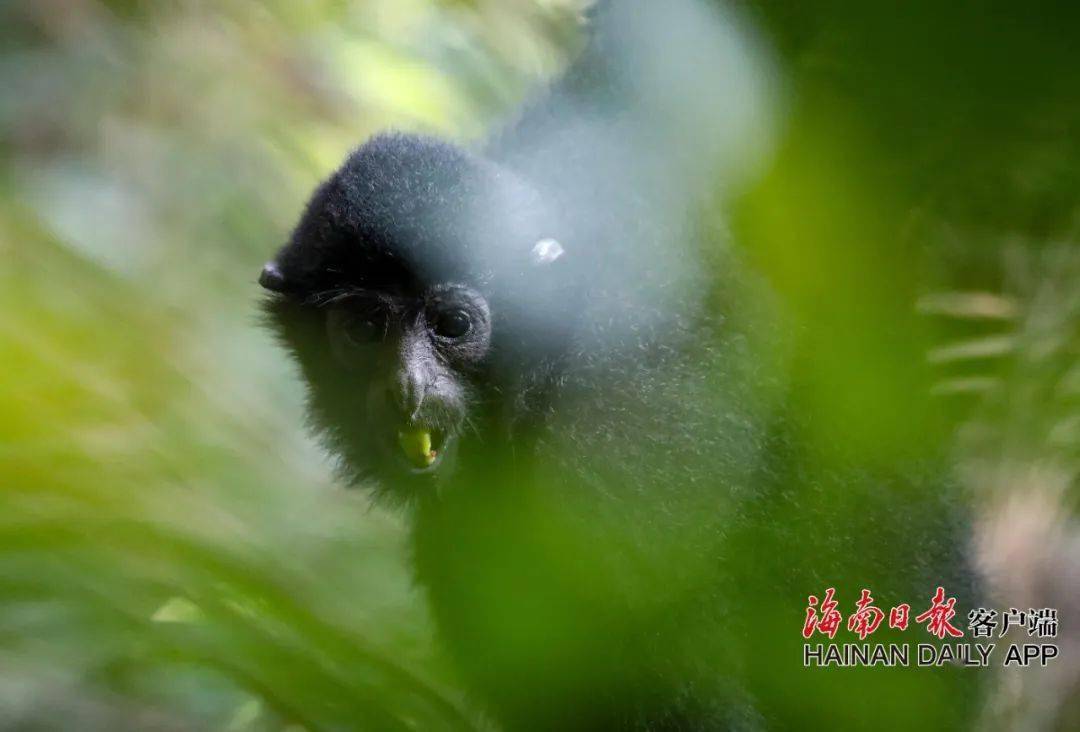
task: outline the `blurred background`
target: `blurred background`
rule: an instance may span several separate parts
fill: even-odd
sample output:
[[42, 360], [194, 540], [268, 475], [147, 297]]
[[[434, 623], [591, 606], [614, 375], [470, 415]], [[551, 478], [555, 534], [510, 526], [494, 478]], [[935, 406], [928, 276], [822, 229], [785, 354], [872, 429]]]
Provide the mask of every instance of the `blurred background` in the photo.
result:
[[[300, 382], [258, 323], [256, 274], [288, 234], [311, 188], [372, 132], [392, 126], [474, 140], [568, 63], [583, 42], [585, 0], [11, 1], [0, 3], [0, 727], [7, 729], [485, 729], [434, 649], [423, 600], [409, 583], [401, 518], [338, 486], [329, 460], [304, 433]], [[1003, 677], [987, 705], [985, 725], [1013, 729], [1076, 729], [1080, 654], [1080, 530], [1077, 525], [1080, 431], [1080, 18], [1071, 3], [905, 3], [902, 10], [839, 0], [742, 0], [724, 4], [759, 51], [778, 100], [764, 152], [723, 207], [734, 241], [802, 326], [789, 359], [823, 446], [884, 464], [927, 448], [948, 451], [976, 506], [978, 557], [999, 607], [1057, 607], [1062, 617], [1061, 659], [1050, 668]]]

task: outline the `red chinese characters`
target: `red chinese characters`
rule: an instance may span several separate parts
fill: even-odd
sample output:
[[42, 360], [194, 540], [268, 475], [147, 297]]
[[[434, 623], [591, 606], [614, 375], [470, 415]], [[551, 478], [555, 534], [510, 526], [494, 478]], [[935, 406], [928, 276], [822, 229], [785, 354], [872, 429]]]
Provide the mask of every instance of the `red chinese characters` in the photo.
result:
[[[818, 596], [809, 596], [802, 633], [804, 639], [809, 639], [817, 632], [834, 639], [843, 620], [835, 596], [835, 588], [829, 587], [820, 602]], [[943, 639], [947, 636], [956, 638], [963, 637], [964, 633], [950, 622], [955, 615], [956, 597], [946, 597], [944, 588], [939, 586], [928, 609], [913, 619], [916, 624], [925, 624], [929, 633]], [[847, 617], [846, 628], [862, 641], [879, 629], [886, 621], [886, 612], [875, 605], [870, 589], [863, 588], [855, 605], [855, 611]], [[890, 609], [887, 615], [887, 628], [903, 631], [909, 627], [911, 606], [907, 603], [900, 603]]]
[[900, 630], [906, 630], [908, 626], [909, 622], [910, 605], [907, 603], [901, 603], [890, 610], [888, 623], [888, 627]]
[[838, 603], [834, 600], [835, 588], [828, 588], [818, 608], [818, 597], [812, 595], [808, 597], [808, 606], [806, 610], [806, 617], [802, 631], [803, 637], [809, 639], [816, 630], [830, 638], [834, 638], [842, 619], [841, 614], [836, 609]]
[[933, 598], [931, 607], [914, 619], [916, 623], [927, 623], [927, 631], [941, 639], [948, 635], [954, 637], [962, 637], [964, 633], [949, 622], [956, 613], [954, 608], [956, 601], [956, 597], [951, 597], [946, 600], [944, 588], [939, 586]]
[[884, 611], [872, 605], [873, 601], [869, 589], [863, 588], [860, 597], [856, 604], [856, 612], [849, 616], [847, 624], [847, 630], [855, 632], [862, 641], [877, 629], [885, 617]]

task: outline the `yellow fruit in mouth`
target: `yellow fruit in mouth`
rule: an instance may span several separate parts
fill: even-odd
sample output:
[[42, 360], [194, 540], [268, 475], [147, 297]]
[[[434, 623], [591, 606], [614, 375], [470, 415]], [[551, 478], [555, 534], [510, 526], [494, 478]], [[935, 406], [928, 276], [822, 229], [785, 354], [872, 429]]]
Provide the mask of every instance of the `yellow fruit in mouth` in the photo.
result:
[[434, 462], [438, 453], [432, 449], [432, 436], [430, 431], [421, 428], [399, 431], [398, 436], [399, 445], [408, 460], [419, 467], [428, 467]]

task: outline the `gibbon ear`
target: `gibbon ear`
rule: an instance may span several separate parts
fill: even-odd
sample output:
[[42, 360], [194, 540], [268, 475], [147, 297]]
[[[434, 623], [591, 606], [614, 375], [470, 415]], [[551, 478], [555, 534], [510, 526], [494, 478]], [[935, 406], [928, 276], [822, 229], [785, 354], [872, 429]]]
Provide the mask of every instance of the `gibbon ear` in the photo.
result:
[[285, 293], [289, 288], [285, 277], [276, 261], [271, 260], [264, 265], [260, 274], [258, 281], [260, 285], [265, 289], [277, 293]]

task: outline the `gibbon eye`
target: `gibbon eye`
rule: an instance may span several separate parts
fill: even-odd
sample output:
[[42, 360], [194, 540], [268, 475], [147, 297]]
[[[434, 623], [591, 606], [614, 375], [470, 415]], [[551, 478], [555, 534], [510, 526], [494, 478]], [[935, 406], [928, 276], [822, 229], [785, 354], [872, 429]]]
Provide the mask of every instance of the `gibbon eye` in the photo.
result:
[[459, 309], [455, 309], [439, 313], [435, 321], [435, 332], [439, 335], [446, 338], [459, 338], [465, 335], [471, 330], [472, 325], [469, 315], [463, 310]]
[[381, 341], [385, 335], [385, 320], [376, 313], [358, 313], [340, 309], [330, 310], [327, 316], [327, 330], [331, 347], [335, 355], [343, 365], [351, 366], [369, 357], [371, 344]]
[[347, 319], [343, 325], [343, 335], [352, 345], [364, 345], [381, 339], [383, 335], [383, 328], [376, 318], [371, 316], [361, 316], [357, 315]]

